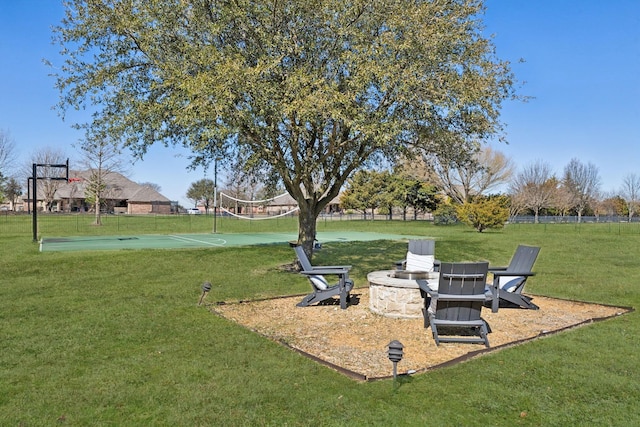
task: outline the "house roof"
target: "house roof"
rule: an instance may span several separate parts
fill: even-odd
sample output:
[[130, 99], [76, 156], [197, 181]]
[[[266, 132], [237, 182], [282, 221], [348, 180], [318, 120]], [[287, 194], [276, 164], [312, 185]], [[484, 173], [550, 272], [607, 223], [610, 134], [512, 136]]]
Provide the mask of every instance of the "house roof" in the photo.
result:
[[[130, 180], [119, 173], [111, 172], [105, 176], [106, 187], [104, 198], [107, 199], [126, 200], [130, 202], [170, 202], [170, 200], [151, 187], [147, 186], [142, 186]], [[69, 171], [69, 179], [77, 178], [81, 181], [63, 182], [56, 188], [55, 199], [72, 198], [85, 198], [85, 189], [91, 175], [91, 171]]]

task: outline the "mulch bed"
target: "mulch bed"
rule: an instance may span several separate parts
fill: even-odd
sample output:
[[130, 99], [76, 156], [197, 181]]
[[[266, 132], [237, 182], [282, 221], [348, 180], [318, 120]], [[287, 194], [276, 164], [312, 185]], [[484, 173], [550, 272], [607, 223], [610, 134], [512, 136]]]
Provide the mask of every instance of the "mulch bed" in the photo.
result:
[[345, 310], [341, 310], [337, 302], [301, 308], [295, 306], [302, 296], [296, 296], [248, 302], [207, 304], [211, 311], [275, 341], [279, 342], [353, 378], [367, 380], [389, 377], [392, 373], [392, 365], [387, 356], [388, 344], [393, 340], [399, 340], [404, 346], [404, 357], [398, 364], [398, 374], [423, 372], [563, 330], [627, 313], [632, 309], [535, 296], [535, 301], [540, 310], [500, 309], [498, 313], [492, 313], [490, 309], [483, 309], [483, 317], [493, 330], [489, 335], [490, 349], [481, 344], [445, 343], [436, 346], [430, 329], [424, 329], [424, 319], [392, 319], [370, 312], [368, 288], [359, 288], [352, 291], [352, 304]]

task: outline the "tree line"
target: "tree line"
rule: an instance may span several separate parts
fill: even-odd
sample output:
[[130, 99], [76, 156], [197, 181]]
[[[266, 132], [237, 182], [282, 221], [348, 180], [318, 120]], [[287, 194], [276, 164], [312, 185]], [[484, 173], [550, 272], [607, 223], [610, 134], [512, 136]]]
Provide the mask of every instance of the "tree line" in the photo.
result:
[[486, 146], [477, 148], [476, 153], [462, 161], [445, 161], [436, 157], [425, 157], [404, 162], [391, 170], [360, 170], [349, 180], [341, 198], [341, 207], [370, 213], [372, 220], [374, 212], [391, 216], [394, 209], [401, 211], [406, 216], [407, 207], [415, 213], [432, 212], [436, 222], [446, 223], [457, 220], [463, 221], [481, 231], [487, 228], [500, 227], [510, 218], [520, 215], [531, 215], [538, 224], [540, 215], [567, 216], [576, 216], [579, 223], [585, 215], [627, 216], [629, 220], [638, 213], [640, 202], [640, 177], [633, 173], [626, 175], [619, 190], [606, 194], [600, 191], [601, 183], [598, 167], [591, 163], [584, 163], [575, 158], [571, 159], [560, 176], [554, 174], [549, 163], [539, 159], [516, 170], [512, 160]]

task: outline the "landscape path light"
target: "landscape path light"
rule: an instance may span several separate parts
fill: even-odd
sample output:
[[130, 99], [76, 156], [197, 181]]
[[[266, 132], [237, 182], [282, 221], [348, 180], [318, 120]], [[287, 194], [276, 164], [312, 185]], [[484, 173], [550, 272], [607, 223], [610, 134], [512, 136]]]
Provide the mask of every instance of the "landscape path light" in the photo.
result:
[[211, 289], [212, 285], [210, 282], [204, 282], [202, 286], [202, 290], [203, 292], [199, 302], [198, 305], [201, 305], [205, 297]]
[[403, 354], [403, 349], [404, 347], [402, 343], [397, 340], [392, 340], [388, 345], [388, 357], [391, 362], [393, 362], [393, 376], [395, 380], [397, 376], [397, 363], [402, 360]]

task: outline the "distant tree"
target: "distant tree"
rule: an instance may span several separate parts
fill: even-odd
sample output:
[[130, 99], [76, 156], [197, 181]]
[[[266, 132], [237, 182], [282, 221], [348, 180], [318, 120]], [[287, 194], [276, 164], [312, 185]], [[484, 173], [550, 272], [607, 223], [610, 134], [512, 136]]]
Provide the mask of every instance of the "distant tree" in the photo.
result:
[[515, 204], [521, 207], [532, 210], [534, 214], [534, 222], [538, 224], [540, 211], [545, 208], [552, 207], [554, 199], [557, 191], [556, 182], [553, 178], [550, 165], [542, 161], [535, 161], [527, 166], [513, 178], [509, 186], [509, 191]]
[[160, 185], [155, 183], [149, 182], [141, 182], [137, 183], [141, 186], [146, 187], [148, 187], [160, 193], [161, 191], [162, 190]]
[[401, 185], [401, 181], [398, 177], [393, 175], [387, 170], [381, 172], [381, 180], [380, 184], [384, 186], [381, 187], [381, 191], [378, 197], [379, 201], [379, 205], [378, 212], [387, 215], [389, 220], [393, 220], [393, 211], [395, 207], [399, 206], [399, 201], [397, 197], [398, 192]]
[[121, 173], [125, 172], [124, 161], [121, 154], [119, 143], [108, 139], [92, 139], [88, 138], [80, 142], [77, 147], [81, 156], [80, 162], [85, 169], [89, 171], [89, 177], [85, 184], [85, 200], [94, 206], [94, 225], [102, 226], [101, 215], [102, 205], [106, 195], [109, 190], [108, 183], [108, 176], [114, 173]]
[[[60, 168], [54, 168], [47, 166], [39, 166], [37, 169], [38, 180], [37, 185], [39, 195], [35, 195], [35, 201], [41, 195], [43, 199], [45, 211], [51, 211], [56, 191], [63, 182], [59, 180], [47, 179], [48, 178], [59, 178], [66, 172]], [[58, 148], [45, 147], [33, 153], [29, 162], [24, 165], [22, 170], [22, 174], [25, 184], [32, 176], [33, 164], [47, 165], [58, 164], [64, 164], [68, 158], [64, 151]]]
[[496, 228], [502, 228], [509, 218], [508, 198], [504, 196], [495, 196], [491, 197], [478, 197], [471, 201], [457, 206], [456, 211], [458, 219], [464, 223], [474, 227], [478, 232], [482, 232], [487, 229]]
[[435, 187], [417, 179], [405, 178], [401, 176], [397, 180], [397, 184], [395, 188], [395, 196], [396, 204], [402, 208], [403, 212], [403, 219], [406, 220], [406, 213], [408, 208], [413, 209], [413, 219], [416, 220], [419, 213], [431, 212], [437, 209], [439, 198]]
[[0, 203], [4, 203], [5, 199], [6, 199], [5, 190], [5, 183], [7, 180], [1, 172], [0, 173]]
[[11, 208], [15, 210], [15, 206], [18, 198], [22, 193], [22, 187], [16, 179], [12, 177], [8, 179], [4, 186], [4, 194], [5, 196], [11, 204]]
[[592, 202], [596, 199], [600, 184], [600, 179], [597, 167], [590, 163], [584, 164], [574, 157], [565, 168], [564, 172], [563, 185], [570, 197], [572, 208], [576, 211], [578, 218], [578, 222], [581, 222], [582, 215]]
[[394, 174], [398, 174], [407, 179], [415, 179], [425, 183], [430, 186], [436, 186], [440, 179], [435, 174], [432, 165], [428, 162], [429, 156], [416, 155], [411, 157], [403, 156], [396, 160], [394, 167]]
[[436, 210], [439, 201], [438, 190], [434, 183], [436, 182], [433, 172], [420, 156], [413, 159], [402, 158], [395, 164], [392, 177], [395, 182], [394, 187], [394, 195], [395, 205], [401, 208], [403, 213], [403, 220], [406, 220], [406, 215], [409, 208], [413, 209], [414, 219], [417, 219], [417, 214]]
[[194, 202], [194, 208], [199, 204], [197, 203], [202, 203], [205, 208], [205, 212], [209, 213], [209, 208], [212, 204], [214, 200], [214, 181], [210, 179], [204, 178], [192, 183], [188, 190], [187, 189], [186, 197]]
[[503, 185], [508, 183], [514, 172], [514, 165], [512, 160], [503, 153], [488, 146], [483, 146], [476, 156], [476, 161], [481, 166], [476, 176], [471, 179], [471, 187], [476, 189], [477, 193], [486, 195], [493, 192]]
[[381, 206], [386, 206], [390, 188], [390, 175], [388, 171], [380, 172], [376, 171], [360, 170], [354, 174], [354, 176], [348, 180], [347, 187], [340, 197], [340, 205], [345, 209], [354, 209], [363, 212], [366, 219], [367, 210], [370, 210], [373, 221], [375, 210]]
[[436, 153], [426, 157], [439, 180], [438, 185], [455, 203], [464, 203], [479, 195], [485, 194], [503, 184], [507, 184], [513, 173], [513, 162], [502, 153], [485, 146], [481, 148], [477, 146], [476, 150], [470, 154], [449, 151]]
[[444, 144], [448, 150], [464, 151], [467, 139], [485, 139], [501, 132], [499, 113], [503, 100], [514, 97], [514, 79], [508, 62], [500, 61], [482, 23], [482, 1], [387, 1], [353, 2], [340, 0], [269, 2], [65, 0], [66, 16], [53, 33], [64, 54], [65, 63], [55, 69], [62, 110], [90, 105], [94, 112], [89, 129], [122, 139], [141, 156], [151, 144], [184, 144], [206, 162], [225, 146], [245, 147], [252, 161], [278, 179], [300, 207], [298, 240], [311, 258], [318, 216], [339, 193], [353, 172], [384, 157], [391, 160], [417, 144], [429, 152]]
[[572, 209], [574, 209], [574, 197], [562, 181], [556, 179], [552, 179], [555, 183], [557, 190], [554, 197], [553, 204], [555, 212], [561, 216], [566, 216], [570, 214]]
[[625, 201], [628, 213], [628, 217], [629, 221], [637, 213], [640, 206], [640, 176], [632, 173], [624, 176], [620, 194], [623, 200]]
[[5, 176], [3, 177], [8, 178], [12, 175], [11, 171], [15, 168], [16, 155], [15, 154], [15, 141], [11, 136], [9, 131], [7, 130], [0, 129], [0, 176]]
[[627, 203], [622, 197], [615, 194], [611, 194], [603, 197], [599, 202], [598, 201], [595, 205], [594, 213], [598, 216], [603, 214], [609, 216], [617, 216], [628, 215], [627, 207]]
[[458, 218], [456, 208], [455, 206], [449, 203], [441, 203], [433, 213], [434, 219], [434, 225], [450, 225], [458, 223]]

